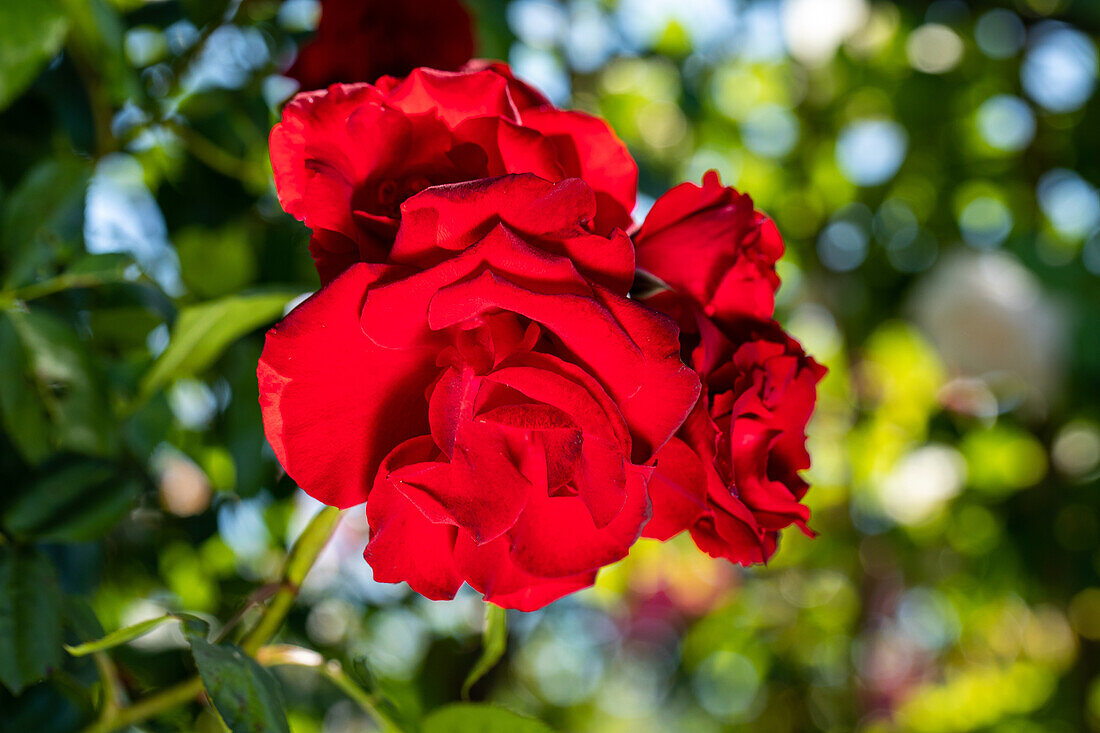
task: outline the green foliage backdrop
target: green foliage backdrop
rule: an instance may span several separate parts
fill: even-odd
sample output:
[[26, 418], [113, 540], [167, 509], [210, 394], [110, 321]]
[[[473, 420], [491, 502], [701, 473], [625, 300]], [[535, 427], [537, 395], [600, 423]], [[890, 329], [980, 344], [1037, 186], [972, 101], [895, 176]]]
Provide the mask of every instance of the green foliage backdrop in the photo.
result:
[[[741, 571], [702, 556], [688, 542], [642, 543], [593, 588], [534, 614], [510, 614], [507, 651], [494, 667], [504, 630], [499, 617], [482, 635], [483, 609], [473, 594], [436, 604], [374, 582], [361, 558], [366, 520], [353, 509], [317, 558], [332, 521], [281, 472], [260, 428], [255, 369], [265, 328], [317, 285], [304, 228], [278, 208], [267, 163], [267, 134], [294, 85], [281, 75], [316, 18], [309, 0], [11, 0], [0, 3], [0, 731], [107, 730], [137, 720], [142, 730], [443, 731], [892, 731], [1034, 733], [1100, 730], [1100, 163], [1097, 40], [1100, 6], [1085, 0], [922, 3], [850, 0], [477, 0], [481, 55], [506, 59], [558, 102], [606, 116], [640, 161], [643, 199], [638, 214], [669, 186], [714, 168], [775, 218], [788, 243], [778, 307], [783, 322], [829, 370], [810, 432], [814, 540], [788, 533], [770, 566]], [[474, 666], [470, 697], [496, 706], [456, 703]]]

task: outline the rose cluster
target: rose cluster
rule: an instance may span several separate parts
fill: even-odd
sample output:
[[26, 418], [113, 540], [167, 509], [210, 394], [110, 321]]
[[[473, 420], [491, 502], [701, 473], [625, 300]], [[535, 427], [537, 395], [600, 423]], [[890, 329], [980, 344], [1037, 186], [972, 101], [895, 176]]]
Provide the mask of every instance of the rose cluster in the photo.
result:
[[431, 599], [451, 598], [465, 582], [499, 606], [531, 610], [593, 583], [600, 568], [623, 558], [640, 535], [665, 539], [687, 529], [702, 550], [744, 565], [764, 561], [774, 552], [779, 531], [792, 523], [808, 532], [800, 471], [808, 466], [804, 431], [823, 370], [771, 319], [782, 242], [772, 222], [753, 210], [751, 201], [707, 175], [701, 187], [684, 183], [661, 198], [631, 237], [638, 169], [625, 147], [600, 118], [556, 108], [501, 64], [473, 61], [457, 72], [418, 68], [406, 75], [299, 94], [271, 133], [271, 158], [282, 207], [312, 229], [310, 248], [324, 287], [270, 330], [258, 371], [265, 432], [281, 464], [303, 490], [326, 504], [343, 507], [365, 503], [371, 535], [364, 554], [379, 582], [404, 582]]

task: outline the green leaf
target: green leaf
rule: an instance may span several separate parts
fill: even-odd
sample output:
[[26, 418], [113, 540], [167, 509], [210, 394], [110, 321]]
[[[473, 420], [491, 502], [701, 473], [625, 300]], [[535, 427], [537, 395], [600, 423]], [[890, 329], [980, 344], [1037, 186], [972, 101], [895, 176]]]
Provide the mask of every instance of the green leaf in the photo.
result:
[[537, 719], [527, 718], [500, 707], [487, 704], [459, 703], [445, 706], [434, 711], [423, 720], [422, 733], [551, 733], [552, 729]]
[[[115, 436], [112, 419], [103, 388], [93, 368], [85, 346], [69, 324], [45, 312], [8, 310], [0, 313], [0, 320], [8, 319], [20, 343], [22, 366], [26, 369], [19, 384], [31, 383], [40, 408], [50, 420], [49, 435], [52, 446], [90, 455], [109, 455], [115, 450]], [[17, 411], [29, 411], [29, 402], [25, 396], [11, 396], [8, 387], [0, 389], [5, 430], [11, 435], [18, 435], [22, 428]], [[39, 430], [41, 425], [36, 422], [34, 430]], [[41, 419], [34, 415], [33, 422]]]
[[507, 623], [506, 610], [489, 603], [485, 603], [485, 622], [482, 641], [482, 653], [464, 681], [461, 692], [462, 698], [467, 699], [472, 686], [493, 668], [504, 654], [507, 643]]
[[53, 294], [67, 289], [95, 287], [108, 284], [130, 282], [137, 278], [131, 267], [135, 264], [129, 255], [120, 253], [108, 253], [106, 254], [91, 254], [82, 256], [61, 274], [55, 277], [26, 285], [11, 292], [10, 297], [17, 300], [28, 300]]
[[236, 222], [215, 230], [205, 227], [188, 227], [173, 234], [173, 239], [179, 258], [182, 278], [189, 291], [199, 297], [208, 298], [218, 297], [240, 291], [254, 281], [258, 267], [249, 229], [246, 223]]
[[18, 451], [28, 463], [37, 464], [45, 459], [51, 452], [50, 423], [29, 366], [29, 360], [11, 320], [0, 312], [0, 423]]
[[182, 310], [177, 320], [168, 346], [142, 380], [141, 395], [146, 398], [176, 379], [197, 374], [217, 360], [229, 345], [246, 334], [277, 319], [282, 313], [285, 306], [298, 292], [277, 291], [248, 294], [223, 298], [188, 307]]
[[236, 646], [228, 644], [216, 645], [193, 633], [189, 635], [193, 657], [204, 685], [215, 707], [228, 727], [235, 733], [289, 733], [282, 692], [274, 676]]
[[30, 2], [8, 1], [0, 3], [0, 109], [5, 108], [32, 83], [46, 63], [58, 53], [64, 41], [68, 26], [67, 18], [58, 3], [53, 0], [34, 0]]
[[4, 513], [3, 524], [8, 531], [18, 536], [42, 540], [65, 541], [89, 541], [97, 538], [113, 526], [131, 507], [141, 491], [141, 482], [133, 477], [120, 477], [110, 464], [93, 460], [81, 460], [48, 473], [28, 487]]
[[102, 91], [119, 106], [128, 99], [140, 96], [140, 84], [137, 72], [128, 61], [125, 52], [124, 36], [126, 27], [118, 9], [108, 0], [52, 0], [63, 6], [70, 23], [70, 48], [74, 56], [78, 56], [81, 64], [93, 65], [104, 82]]
[[10, 288], [26, 284], [52, 274], [49, 267], [65, 245], [74, 246], [82, 238], [85, 195], [91, 171], [88, 162], [74, 157], [42, 162], [32, 169], [12, 192], [0, 217], [0, 252], [8, 266], [3, 286]]
[[52, 565], [42, 556], [32, 551], [5, 546], [0, 549], [0, 681], [14, 693], [18, 693], [29, 684], [44, 678], [61, 663], [62, 625], [61, 604], [62, 598]]
[[85, 643], [74, 646], [64, 645], [65, 650], [72, 656], [78, 657], [113, 648], [129, 642], [149, 632], [167, 622], [180, 620], [176, 615], [167, 615], [146, 620], [136, 624], [116, 630], [95, 641]]
[[66, 595], [63, 602], [63, 615], [65, 626], [72, 631], [76, 638], [82, 640], [99, 638], [104, 636], [104, 631], [95, 613], [84, 598], [74, 595]]

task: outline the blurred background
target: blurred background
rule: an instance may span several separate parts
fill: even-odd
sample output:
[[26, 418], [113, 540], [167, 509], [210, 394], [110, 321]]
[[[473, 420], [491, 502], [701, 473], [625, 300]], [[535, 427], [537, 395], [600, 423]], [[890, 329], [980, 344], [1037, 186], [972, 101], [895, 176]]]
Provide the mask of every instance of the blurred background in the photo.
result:
[[[567, 731], [801, 731], [1063, 733], [1100, 729], [1100, 125], [1097, 85], [1100, 3], [1082, 0], [929, 3], [851, 0], [472, 0], [481, 56], [506, 59], [557, 103], [604, 115], [632, 150], [642, 170], [638, 220], [667, 187], [713, 168], [775, 218], [786, 239], [779, 317], [829, 371], [810, 430], [813, 541], [789, 531], [770, 566], [743, 570], [702, 555], [685, 536], [663, 544], [643, 540], [593, 588], [532, 614], [511, 613], [508, 655], [474, 692]], [[153, 0], [10, 0], [0, 12], [0, 467], [0, 523], [6, 536], [37, 542], [68, 598], [81, 600], [107, 631], [176, 609], [228, 617], [279, 567], [287, 547], [318, 507], [281, 474], [260, 426], [255, 374], [264, 328], [317, 285], [304, 228], [280, 210], [271, 182], [265, 137], [296, 84], [282, 75], [318, 20], [313, 0]], [[284, 637], [363, 670], [409, 710], [451, 701], [480, 648], [481, 602], [471, 591], [450, 602], [427, 602], [400, 586], [376, 584], [364, 562], [365, 516], [353, 509], [307, 582]], [[97, 678], [90, 660], [67, 660], [61, 673], [14, 696], [0, 690], [1, 730], [68, 731], [90, 719], [80, 688]], [[357, 707], [307, 670], [279, 670], [295, 733], [369, 730]], [[187, 675], [182, 636], [168, 625], [118, 651], [135, 688], [157, 688]], [[211, 722], [182, 709], [146, 730], [202, 730]]]

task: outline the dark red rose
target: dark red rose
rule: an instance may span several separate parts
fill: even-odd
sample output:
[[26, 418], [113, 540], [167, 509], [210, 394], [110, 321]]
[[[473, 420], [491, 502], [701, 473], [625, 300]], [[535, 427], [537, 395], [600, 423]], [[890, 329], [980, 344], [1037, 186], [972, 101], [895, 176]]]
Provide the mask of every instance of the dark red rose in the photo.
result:
[[277, 189], [283, 208], [314, 231], [310, 247], [323, 283], [331, 280], [355, 262], [384, 263], [396, 236], [403, 200], [430, 186], [517, 173], [532, 173], [552, 182], [577, 177], [594, 189], [597, 207], [592, 227], [596, 234], [609, 235], [614, 228], [628, 228], [636, 193], [637, 167], [625, 148], [604, 121], [580, 112], [559, 110], [546, 103], [539, 94], [514, 78], [505, 65], [481, 62], [473, 70], [454, 73], [418, 68], [405, 79], [384, 77], [375, 84], [336, 85], [326, 90], [298, 95], [284, 110], [283, 119], [271, 132], [270, 148]]
[[683, 359], [699, 373], [703, 387], [698, 403], [677, 434], [655, 457], [656, 472], [648, 485], [654, 513], [643, 534], [664, 540], [688, 528], [698, 546], [710, 555], [746, 565], [766, 561], [775, 550], [779, 531], [793, 523], [807, 533], [808, 508], [800, 502], [808, 487], [798, 472], [809, 467], [804, 431], [816, 402], [816, 385], [826, 371], [771, 319], [774, 307], [773, 295], [778, 284], [773, 265], [784, 249], [773, 224], [754, 210], [749, 198], [721, 185], [713, 172], [705, 177], [703, 187], [682, 184], [657, 201], [635, 239], [639, 268], [658, 277], [668, 287], [642, 295], [645, 303], [680, 321]]
[[470, 15], [458, 0], [416, 0], [412, 2], [387, 2], [383, 0], [322, 0], [320, 21], [315, 35], [300, 51], [295, 63], [287, 73], [298, 80], [304, 90], [319, 89], [338, 82], [372, 82], [384, 75], [404, 76], [418, 66], [451, 71], [457, 70], [473, 57], [475, 46]]
[[266, 434], [284, 468], [307, 493], [328, 504], [344, 507], [366, 501], [371, 534], [365, 555], [380, 582], [405, 581], [428, 598], [451, 598], [465, 580], [497, 605], [531, 610], [594, 582], [598, 568], [624, 557], [650, 515], [646, 487], [652, 469], [644, 465], [678, 428], [698, 398], [698, 378], [680, 362], [677, 330], [672, 320], [625, 297], [634, 270], [631, 242], [620, 230], [603, 237], [590, 229], [598, 208], [596, 194], [578, 178], [553, 183], [527, 174], [432, 187], [405, 201], [388, 263], [356, 263], [270, 330], [258, 371]]
[[816, 401], [816, 384], [826, 372], [774, 323], [762, 323], [731, 338], [717, 329], [703, 340], [692, 355], [705, 385], [699, 401], [679, 432], [656, 456], [656, 471], [649, 484], [654, 516], [643, 532], [646, 536], [664, 540], [688, 528], [698, 546], [708, 554], [746, 565], [766, 561], [775, 551], [779, 531], [793, 523], [808, 534], [809, 509], [800, 502], [808, 487], [798, 473], [811, 465], [805, 447], [805, 429]]
[[683, 182], [657, 200], [634, 238], [638, 269], [658, 279], [682, 297], [698, 305], [707, 316], [720, 323], [746, 318], [770, 319], [774, 309], [774, 294], [780, 283], [774, 267], [784, 250], [783, 242], [773, 222], [761, 213], [754, 211], [751, 197], [721, 185], [717, 172], [711, 171], [704, 176], [702, 186]]

